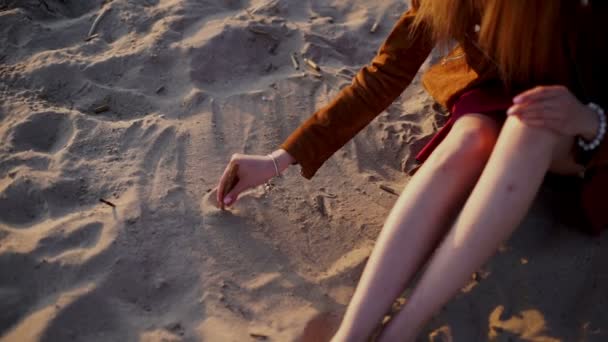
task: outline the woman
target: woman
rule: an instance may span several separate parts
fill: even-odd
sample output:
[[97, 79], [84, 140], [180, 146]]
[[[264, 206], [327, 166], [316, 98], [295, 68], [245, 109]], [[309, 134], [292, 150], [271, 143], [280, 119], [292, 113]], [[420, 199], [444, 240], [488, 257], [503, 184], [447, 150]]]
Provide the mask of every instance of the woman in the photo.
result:
[[606, 205], [597, 199], [600, 190], [608, 184], [608, 150], [604, 141], [606, 121], [601, 107], [608, 108], [608, 93], [603, 84], [608, 75], [608, 35], [603, 25], [608, 9], [605, 1], [555, 0], [413, 0], [410, 10], [403, 15], [371, 64], [358, 73], [351, 86], [343, 90], [333, 102], [313, 115], [290, 136], [278, 150], [267, 156], [233, 155], [230, 165], [238, 164], [238, 184], [224, 197], [227, 171], [219, 182], [218, 201], [231, 206], [245, 189], [261, 184], [294, 163], [300, 163], [303, 177], [310, 178], [327, 159], [388, 106], [409, 84], [434, 47], [444, 47], [454, 41], [459, 44], [442, 62], [432, 67], [423, 77], [423, 85], [439, 103], [450, 109], [451, 119], [417, 157], [424, 164], [408, 183], [388, 217], [333, 341], [363, 341], [369, 338], [395, 300], [422, 266], [426, 267], [406, 304], [382, 331], [379, 341], [412, 341], [425, 323], [466, 283], [472, 273], [491, 257], [501, 242], [507, 239], [526, 214], [547, 172], [577, 176], [586, 170], [583, 202], [589, 225], [598, 230], [606, 225]]

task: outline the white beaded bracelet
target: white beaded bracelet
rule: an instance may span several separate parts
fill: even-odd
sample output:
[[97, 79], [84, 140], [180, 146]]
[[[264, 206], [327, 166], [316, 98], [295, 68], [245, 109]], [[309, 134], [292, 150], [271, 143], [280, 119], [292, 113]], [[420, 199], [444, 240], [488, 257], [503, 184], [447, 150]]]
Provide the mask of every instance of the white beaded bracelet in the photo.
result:
[[590, 102], [588, 106], [597, 113], [600, 123], [598, 131], [596, 136], [591, 142], [587, 143], [583, 138], [579, 137], [578, 140], [578, 145], [585, 151], [589, 151], [593, 150], [598, 147], [604, 138], [606, 133], [607, 123], [606, 116], [604, 110], [598, 105], [594, 103]]

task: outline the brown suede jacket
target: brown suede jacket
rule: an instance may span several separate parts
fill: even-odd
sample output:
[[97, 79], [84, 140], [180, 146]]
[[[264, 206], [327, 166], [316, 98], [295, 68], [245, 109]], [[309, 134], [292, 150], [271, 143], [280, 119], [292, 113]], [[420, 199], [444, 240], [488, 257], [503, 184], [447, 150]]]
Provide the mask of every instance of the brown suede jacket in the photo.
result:
[[[417, 1], [413, 1], [413, 7], [403, 14], [371, 63], [360, 70], [350, 86], [344, 88], [332, 102], [315, 113], [289, 136], [281, 145], [301, 166], [301, 174], [308, 179], [312, 178], [321, 165], [391, 104], [411, 82], [435, 45], [434, 41], [425, 33], [409, 34], [416, 13]], [[564, 74], [570, 75], [569, 81], [546, 80], [544, 84], [564, 84], [584, 103], [595, 102], [608, 111], [608, 92], [605, 88], [608, 81], [608, 31], [604, 23], [608, 15], [608, 1], [591, 1], [588, 6], [582, 6], [579, 1], [573, 1], [561, 28], [567, 51], [562, 58]], [[422, 77], [424, 87], [437, 102], [447, 108], [464, 92], [487, 81], [498, 79], [498, 73], [472, 38], [463, 41], [441, 62], [433, 66]], [[587, 223], [597, 233], [608, 226], [608, 201], [604, 196], [608, 187], [608, 137], [585, 163], [586, 169], [581, 194], [581, 201]], [[555, 36], [547, 39], [559, 39], [559, 32]], [[530, 88], [538, 84], [521, 85]]]

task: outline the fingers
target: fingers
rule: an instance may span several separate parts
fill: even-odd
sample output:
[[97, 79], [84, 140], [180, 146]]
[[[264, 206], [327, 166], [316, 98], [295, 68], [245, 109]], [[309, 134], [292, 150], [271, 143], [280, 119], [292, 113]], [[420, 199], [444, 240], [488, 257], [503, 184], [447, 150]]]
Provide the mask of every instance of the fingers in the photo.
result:
[[223, 209], [224, 201], [224, 195], [226, 191], [226, 187], [230, 185], [226, 183], [228, 183], [230, 176], [230, 172], [234, 165], [238, 165], [238, 155], [234, 154], [226, 167], [220, 179], [217, 189], [217, 201], [221, 209]]
[[525, 124], [529, 126], [540, 127], [549, 129], [561, 135], [568, 135], [572, 130], [568, 128], [569, 122], [567, 118], [562, 114], [558, 108], [541, 102], [540, 103], [517, 105], [512, 106], [508, 111], [508, 115], [517, 117]]
[[562, 95], [568, 90], [563, 86], [559, 85], [557, 86], [539, 86], [526, 91], [516, 96], [513, 100], [514, 104], [519, 104], [529, 102], [545, 100], [551, 99]]
[[221, 207], [224, 199], [223, 193], [224, 193], [225, 184], [228, 173], [230, 166], [230, 164], [228, 164], [223, 173], [218, 184], [217, 189], [216, 197], [218, 205]]
[[217, 188], [218, 190], [216, 197], [220, 208], [223, 210], [225, 205], [231, 205], [235, 203], [237, 198], [240, 193], [250, 188], [261, 184], [272, 177], [276, 172], [274, 164], [270, 157], [264, 156], [258, 156], [238, 154], [234, 154], [231, 159], [229, 164], [225, 169], [221, 177]]
[[513, 99], [514, 104], [506, 111], [509, 116], [517, 116], [521, 121], [530, 126], [544, 127], [553, 131], [559, 134], [567, 135], [576, 134], [580, 129], [577, 125], [577, 113], [580, 113], [580, 103], [576, 97], [565, 87], [560, 85], [554, 86], [541, 86], [533, 88], [520, 94]]
[[241, 192], [246, 191], [246, 187], [242, 181], [238, 181], [234, 187], [230, 192], [228, 192], [224, 198], [224, 202], [223, 203], [228, 206], [232, 206], [236, 201]]
[[240, 182], [239, 173], [239, 165], [235, 163], [230, 167], [227, 178], [226, 177], [224, 188], [224, 199], [222, 205], [225, 204], [234, 202], [235, 201], [231, 198], [227, 198], [226, 195], [235, 188], [238, 183], [242, 183]]
[[555, 117], [557, 112], [551, 105], [545, 102], [536, 102], [534, 103], [516, 104], [510, 107], [507, 111], [507, 115], [515, 115], [523, 117]]
[[541, 118], [536, 119], [522, 120], [526, 125], [538, 127], [546, 127], [547, 125], [547, 121]]

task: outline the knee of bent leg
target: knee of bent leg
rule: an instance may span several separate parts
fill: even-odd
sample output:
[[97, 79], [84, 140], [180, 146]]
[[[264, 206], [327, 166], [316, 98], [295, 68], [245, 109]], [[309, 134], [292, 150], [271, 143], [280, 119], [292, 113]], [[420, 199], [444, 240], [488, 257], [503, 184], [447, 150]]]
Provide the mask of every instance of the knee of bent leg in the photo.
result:
[[541, 150], [552, 151], [558, 147], [558, 143], [561, 139], [560, 135], [554, 131], [546, 127], [540, 127], [527, 124], [517, 117], [508, 117], [505, 122], [503, 127], [503, 131], [506, 136], [509, 136], [509, 139], [513, 144], [520, 145], [527, 151]]
[[477, 162], [485, 162], [489, 156], [496, 142], [498, 136], [499, 130], [498, 124], [492, 119], [481, 115], [474, 115], [470, 114], [460, 118], [454, 125], [448, 135], [433, 154], [433, 158], [435, 163], [442, 167], [457, 167], [463, 165], [477, 165]]

